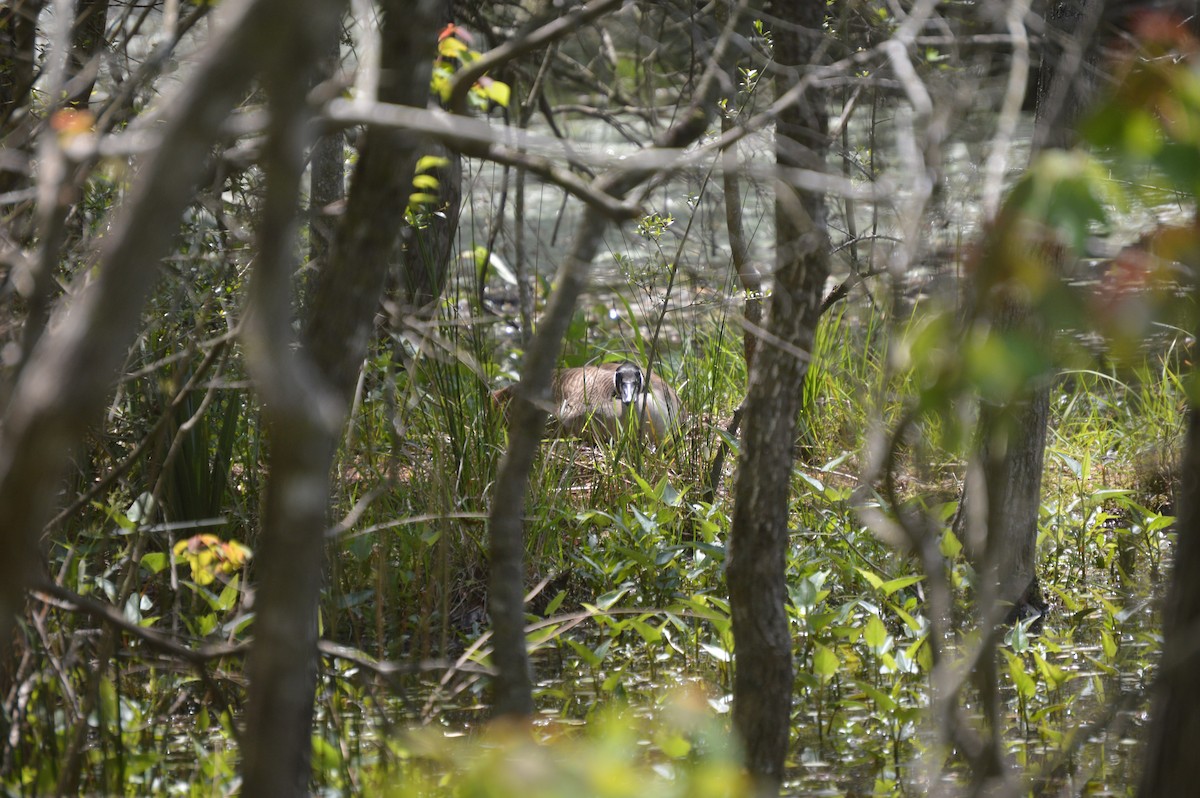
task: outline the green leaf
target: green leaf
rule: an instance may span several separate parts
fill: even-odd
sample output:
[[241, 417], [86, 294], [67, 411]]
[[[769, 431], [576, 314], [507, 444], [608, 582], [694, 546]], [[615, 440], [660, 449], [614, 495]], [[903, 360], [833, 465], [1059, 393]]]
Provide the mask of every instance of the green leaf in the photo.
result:
[[1008, 657], [1009, 665], [1009, 673], [1018, 692], [1027, 699], [1033, 698], [1036, 694], [1037, 690], [1036, 682], [1025, 670], [1023, 658], [1005, 651]]
[[949, 559], [953, 559], [957, 557], [962, 550], [962, 544], [950, 528], [947, 528], [944, 532], [939, 545], [940, 554]]
[[609, 592], [597, 598], [596, 605], [601, 610], [608, 610], [630, 591], [628, 587], [624, 587]]
[[158, 574], [166, 568], [169, 562], [168, 555], [164, 552], [148, 552], [142, 556], [140, 564], [152, 574]]
[[643, 532], [648, 535], [654, 535], [658, 530], [658, 524], [656, 520], [646, 515], [636, 507], [633, 508], [634, 517], [638, 525]]
[[817, 643], [814, 647], [812, 658], [813, 662], [812, 671], [823, 682], [829, 681], [837, 672], [840, 663], [837, 653], [823, 644]]
[[219, 608], [225, 610], [230, 610], [235, 606], [239, 596], [239, 576], [235, 575], [230, 580], [219, 596]]
[[819, 599], [819, 589], [811, 576], [800, 580], [791, 592], [791, 597], [794, 603], [800, 608], [806, 610], [815, 607]]
[[142, 605], [145, 600], [147, 610], [150, 606], [148, 598], [137, 593], [131, 593], [127, 599], [123, 610], [123, 614], [126, 620], [134, 624], [139, 624], [142, 617]]
[[923, 627], [923, 623], [907, 612], [902, 608], [891, 603], [887, 604], [904, 622], [909, 629], [913, 632], [920, 632]]
[[222, 633], [227, 636], [233, 635], [235, 636], [239, 635], [246, 630], [255, 619], [255, 613], [240, 614], [222, 626]]
[[637, 484], [642, 494], [649, 497], [654, 498], [658, 497], [657, 493], [654, 488], [650, 485], [648, 481], [641, 477], [631, 465], [628, 470], [631, 476]]
[[677, 731], [665, 729], [661, 729], [655, 733], [654, 741], [658, 748], [668, 757], [674, 759], [681, 759], [689, 754], [692, 749], [692, 745], [685, 735]]
[[928, 641], [926, 637], [922, 637], [907, 649], [908, 656], [915, 661], [920, 670], [927, 673], [932, 667], [932, 655], [931, 646], [924, 644]]
[[603, 661], [603, 657], [577, 641], [568, 637], [564, 637], [565, 642], [580, 658], [589, 668], [597, 668]]
[[431, 91], [439, 97], [444, 102], [448, 102], [452, 88], [452, 73], [447, 70], [439, 69], [435, 69], [431, 77]]
[[1111, 661], [1115, 659], [1117, 654], [1118, 648], [1117, 643], [1113, 636], [1106, 630], [1102, 630], [1101, 635], [1102, 647], [1106, 658]]
[[871, 615], [863, 631], [863, 640], [873, 652], [878, 655], [890, 649], [892, 640], [884, 624], [878, 615]]
[[1017, 622], [1005, 636], [1005, 641], [1012, 649], [1013, 653], [1018, 654], [1023, 653], [1029, 649], [1029, 640], [1025, 623]]
[[911, 575], [890, 580], [881, 584], [880, 587], [886, 595], [890, 596], [897, 591], [917, 583], [925, 579], [924, 575]]
[[632, 621], [632, 627], [641, 637], [644, 642], [652, 645], [660, 643], [662, 639], [662, 634], [660, 630], [641, 620], [636, 619]]
[[672, 507], [677, 507], [681, 504], [684, 493], [678, 490], [668, 482], [665, 476], [659, 485], [660, 501], [666, 505]]
[[881, 588], [885, 581], [879, 576], [874, 573], [861, 568], [857, 568], [858, 573], [871, 584], [871, 586], [877, 589]]
[[824, 492], [825, 488], [824, 484], [818, 479], [809, 475], [801, 469], [796, 468], [792, 471], [799, 479], [807, 484], [815, 492], [819, 494]]
[[623, 684], [623, 675], [622, 671], [618, 669], [609, 674], [603, 681], [601, 685], [603, 691], [613, 693], [619, 699], [624, 697], [625, 691]]
[[875, 703], [877, 710], [886, 713], [890, 713], [897, 707], [897, 703], [894, 698], [868, 683], [860, 682], [855, 682], [855, 686], [868, 696]]
[[1051, 689], [1056, 689], [1069, 679], [1069, 675], [1061, 668], [1045, 659], [1036, 649], [1033, 653], [1034, 659], [1044, 680]]
[[128, 520], [134, 525], [148, 521], [155, 511], [156, 507], [156, 503], [153, 494], [146, 492], [142, 492], [128, 508], [125, 514]]
[[556, 612], [562, 604], [566, 597], [566, 591], [561, 591], [549, 602], [543, 614], [548, 617]]
[[341, 759], [340, 750], [321, 735], [313, 734], [312, 739], [312, 765], [316, 772], [323, 773], [336, 772], [340, 767]]

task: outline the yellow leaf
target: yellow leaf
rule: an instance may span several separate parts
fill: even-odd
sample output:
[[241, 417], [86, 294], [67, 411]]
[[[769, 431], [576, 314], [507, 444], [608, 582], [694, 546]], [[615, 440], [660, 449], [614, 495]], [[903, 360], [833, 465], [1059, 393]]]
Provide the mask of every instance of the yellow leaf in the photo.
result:
[[511, 93], [509, 85], [501, 81], [492, 80], [487, 86], [483, 87], [487, 97], [498, 105], [507, 108], [509, 104]]
[[449, 164], [449, 159], [442, 156], [427, 155], [420, 158], [417, 163], [414, 171], [419, 174], [443, 167]]
[[438, 44], [438, 49], [439, 55], [448, 58], [459, 58], [469, 49], [467, 45], [458, 39], [451, 36], [444, 39]]
[[439, 182], [437, 178], [431, 175], [425, 174], [417, 174], [413, 180], [413, 185], [419, 189], [432, 191], [436, 191], [439, 186]]
[[438, 95], [443, 102], [448, 102], [451, 90], [451, 83], [449, 74], [440, 70], [436, 70], [431, 77], [431, 91]]
[[195, 582], [199, 585], [204, 586], [214, 582], [215, 576], [211, 570], [197, 565], [194, 561], [192, 564], [192, 575]]
[[238, 567], [242, 566], [252, 555], [250, 549], [237, 541], [228, 541], [226, 544], [227, 557], [231, 563]]

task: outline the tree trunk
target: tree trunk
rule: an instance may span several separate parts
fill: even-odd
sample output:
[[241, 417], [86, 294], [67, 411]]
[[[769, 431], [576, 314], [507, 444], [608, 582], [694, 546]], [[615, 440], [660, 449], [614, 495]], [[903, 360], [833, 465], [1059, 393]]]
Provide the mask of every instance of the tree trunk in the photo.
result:
[[[493, 703], [496, 715], [526, 717], [533, 711], [532, 688], [524, 631], [523, 515], [529, 475], [547, 415], [552, 375], [574, 307], [587, 282], [588, 269], [602, 242], [608, 222], [593, 205], [586, 210], [570, 252], [561, 263], [555, 279], [556, 286], [544, 316], [527, 349], [520, 380], [511, 393], [509, 446], [499, 466], [489, 517], [489, 615], [493, 629], [493, 657], [496, 668]], [[730, 28], [725, 28], [714, 50], [713, 57], [698, 84], [691, 106], [679, 115], [679, 122], [655, 140], [655, 146], [672, 149], [686, 147], [700, 137], [707, 128], [708, 116], [717, 94], [716, 65], [729, 44]], [[620, 199], [651, 175], [643, 171], [613, 171], [598, 177], [591, 186], [594, 191]]]
[[[335, 218], [326, 210], [345, 198], [345, 156], [344, 152], [345, 134], [339, 129], [326, 131], [313, 146], [310, 164], [309, 217], [309, 260], [320, 270], [331, 249]], [[330, 48], [322, 62], [317, 81], [335, 76], [340, 66], [341, 46], [339, 37]]]
[[[18, 110], [24, 108], [28, 103], [34, 79], [36, 32], [36, 22], [45, 0], [14, 0], [0, 7], [0, 129], [8, 130]], [[11, 190], [10, 180], [14, 174], [0, 164], [0, 191]], [[12, 147], [12, 142], [6, 142], [6, 146]]]
[[[529, 345], [510, 411], [510, 443], [500, 465], [489, 515], [489, 583], [488, 610], [493, 632], [493, 657], [496, 672], [493, 701], [496, 716], [526, 717], [533, 712], [532, 683], [525, 641], [523, 538], [524, 505], [529, 475], [546, 420], [552, 374], [575, 303], [586, 285], [588, 268], [600, 247], [608, 221], [597, 210], [588, 209], [570, 251], [557, 272], [556, 287], [544, 317]], [[611, 188], [604, 183], [600, 190]]]
[[1041, 487], [1048, 422], [1050, 382], [1044, 380], [1032, 388], [1027, 398], [1011, 405], [1000, 407], [989, 405], [981, 409], [981, 427], [984, 431], [982, 454], [987, 490], [987, 534], [985, 561], [1000, 578], [998, 600], [1014, 605], [1016, 617], [1025, 617], [1034, 611], [1041, 613], [1045, 608], [1036, 574], [1036, 549]]
[[[312, 351], [318, 367], [342, 397], [350, 398], [375, 328], [375, 318], [412, 184], [414, 166], [427, 142], [424, 136], [397, 129], [372, 126], [365, 131], [344, 215], [337, 230], [333, 252], [316, 276], [304, 344]], [[384, 0], [381, 24], [381, 75], [378, 100], [424, 108], [429, 96], [429, 76], [436, 45], [436, 30], [446, 11], [446, 0]]]
[[109, 0], [79, 0], [75, 23], [72, 33], [71, 51], [69, 55], [67, 82], [67, 105], [76, 108], [87, 108], [99, 69], [98, 57], [106, 43], [105, 36]]
[[[743, 315], [748, 327], [743, 332], [743, 352], [748, 374], [752, 367], [758, 340], [757, 328], [761, 327], [763, 316], [763, 278], [757, 266], [751, 258], [743, 224], [743, 204], [740, 183], [736, 170], [736, 148], [732, 147], [723, 154], [722, 182], [724, 191], [724, 204], [731, 259], [744, 293], [744, 306]], [[730, 120], [722, 118], [722, 131], [726, 132], [734, 127]]]
[[1200, 685], [1200, 648], [1197, 644], [1197, 630], [1200, 626], [1200, 562], [1200, 408], [1193, 397], [1189, 414], [1179, 489], [1179, 514], [1176, 525], [1177, 541], [1174, 564], [1164, 612], [1163, 628], [1164, 644], [1159, 676], [1155, 682], [1151, 715], [1153, 719], [1138, 792], [1140, 798], [1171, 798], [1195, 795], [1200, 779]]
[[271, 62], [263, 76], [270, 116], [262, 162], [266, 183], [243, 338], [248, 371], [262, 402], [270, 462], [256, 570], [254, 644], [247, 668], [250, 684], [242, 756], [244, 795], [297, 796], [308, 795], [313, 708], [316, 678], [317, 624], [329, 490], [329, 472], [346, 403], [315, 370], [306, 352], [294, 348], [291, 299], [298, 225], [298, 206], [310, 121], [305, 100], [312, 66], [326, 49], [339, 17], [335, 3], [308, 11], [304, 28], [293, 32], [292, 46]]
[[[721, 153], [722, 194], [730, 258], [730, 262], [742, 288], [744, 297], [743, 314], [743, 356], [747, 374], [751, 371], [763, 318], [764, 275], [751, 256], [743, 219], [744, 203], [738, 165], [738, 149], [735, 143]], [[740, 49], [729, 54], [722, 66], [726, 84], [723, 99], [725, 106], [719, 111], [722, 135], [732, 132], [741, 120], [749, 117], [753, 106], [738, 108], [741, 79], [737, 58], [749, 55]], [[700, 495], [702, 502], [713, 503], [722, 478], [730, 448], [725, 438], [721, 438], [714, 455], [708, 466], [707, 478]], [[744, 401], [735, 410], [725, 430], [728, 436], [737, 436], [745, 409]], [[723, 24], [727, 24], [729, 7], [719, 3], [715, 12]], [[752, 12], [761, 15], [760, 9], [754, 8]], [[734, 117], [735, 108], [739, 113]]]
[[[247, 714], [243, 771], [246, 795], [302, 795], [307, 793], [317, 661], [317, 615], [323, 570], [330, 472], [337, 447], [337, 435], [369, 345], [390, 254], [398, 232], [396, 216], [404, 207], [421, 138], [405, 132], [368, 128], [336, 246], [318, 272], [303, 351], [290, 352], [289, 271], [285, 268], [292, 241], [281, 218], [273, 235], [263, 234], [247, 342], [248, 363], [263, 398], [272, 459], [257, 570], [255, 645], [250, 664], [251, 695]], [[389, 0], [383, 4], [382, 37], [384, 43], [380, 100], [423, 106], [426, 101], [441, 0]], [[299, 177], [292, 172], [295, 149], [282, 148], [276, 168], [294, 192], [280, 195], [277, 203], [294, 203]], [[304, 63], [284, 64], [278, 79], [282, 92], [303, 85]], [[273, 129], [273, 136], [286, 142], [289, 130], [303, 128], [295, 122]], [[301, 54], [311, 59], [325, 50], [319, 40]], [[272, 206], [264, 210], [266, 227]], [[277, 250], [276, 239], [289, 249]], [[295, 77], [286, 82], [288, 68]]]
[[444, 157], [447, 162], [442, 166], [426, 172], [438, 180], [436, 208], [420, 226], [405, 226], [401, 242], [399, 288], [402, 312], [431, 315], [446, 286], [456, 254], [454, 245], [456, 240], [462, 196], [462, 156], [439, 144], [431, 144], [422, 155]]
[[[1052, 381], [1047, 377], [1028, 387], [1027, 395], [1007, 406], [989, 405], [985, 396], [980, 418], [982, 475], [986, 486], [985, 529], [971, 530], [966, 522], [971, 517], [969, 506], [976, 492], [969, 475], [963, 492], [962, 510], [956, 518], [955, 531], [997, 582], [996, 600], [1013, 606], [1008, 615], [1011, 621], [1046, 611], [1046, 605], [1036, 576], [1036, 549], [1041, 490]], [[1094, 92], [1095, 72], [1099, 56], [1098, 31], [1104, 0], [1091, 0], [1081, 5], [1073, 2], [1055, 2], [1048, 17], [1055, 45], [1062, 44], [1061, 50], [1046, 49], [1039, 77], [1033, 150], [1072, 146], [1076, 139], [1076, 125], [1086, 111]], [[978, 309], [993, 318], [1000, 330], [1025, 330], [1036, 336], [1046, 333], [1025, 308], [1009, 302], [1002, 306]]]
[[[736, 652], [733, 715], [734, 726], [745, 748], [746, 763], [759, 795], [776, 795], [781, 787], [790, 729], [793, 650], [786, 609], [785, 558], [789, 536], [788, 505], [797, 422], [809, 360], [795, 351], [811, 354], [829, 265], [829, 246], [825, 230], [824, 196], [800, 193], [780, 180], [776, 184], [776, 271], [767, 324], [771, 339], [762, 343], [755, 354], [747, 398], [742, 450], [734, 491], [735, 501], [727, 572]], [[800, 103], [780, 113], [776, 131], [776, 154], [779, 167], [823, 168], [826, 145], [827, 113], [822, 95], [811, 88]], [[773, 29], [777, 64], [788, 71], [790, 84], [796, 82], [796, 71], [813, 62], [818, 52], [825, 3], [777, 4], [784, 17]]]
[[[1200, 403], [1193, 392], [1189, 403], [1188, 424], [1180, 470], [1178, 493], [1179, 514], [1175, 526], [1177, 542], [1163, 617], [1163, 651], [1159, 674], [1153, 686], [1150, 733], [1137, 794], [1142, 798], [1193, 796], [1200, 781], [1200, 758], [1195, 754], [1200, 748], [1200, 681], [1196, 677], [1200, 663], [1200, 648], [1197, 644], [1197, 630], [1200, 626], [1200, 582], [1195, 575], [1200, 572]], [[1196, 2], [1189, 2], [1188, 8], [1192, 29], [1196, 27]], [[1193, 228], [1200, 231], [1200, 220]], [[1193, 293], [1200, 290], [1193, 284]]]

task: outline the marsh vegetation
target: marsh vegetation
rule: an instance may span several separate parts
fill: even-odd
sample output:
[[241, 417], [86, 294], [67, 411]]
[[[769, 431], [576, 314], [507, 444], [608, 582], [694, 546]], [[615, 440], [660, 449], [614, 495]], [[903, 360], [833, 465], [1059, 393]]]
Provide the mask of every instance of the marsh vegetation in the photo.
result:
[[[1187, 671], [1194, 621], [1185, 576], [1168, 585], [1200, 528], [1187, 456], [1200, 457], [1193, 370], [1200, 106], [1190, 33], [1165, 12], [1128, 23], [1111, 13], [1073, 30], [1061, 3], [892, 4], [593, 3], [538, 10], [521, 3], [230, 0], [225, 4], [21, 1], [0, 9], [0, 209], [3, 213], [3, 426], [0, 430], [0, 788], [8, 795], [949, 795], [1135, 795], [1185, 794], [1150, 785], [1190, 766], [1159, 739], [1176, 723], [1153, 699], [1192, 708], [1173, 680]], [[564, 403], [552, 370], [627, 362], [686, 411], [672, 435], [544, 424]], [[995, 487], [1010, 454], [1034, 441], [1039, 452], [1029, 524], [1009, 530], [1023, 497]], [[1104, 79], [1067, 121], [1033, 100], [1066, 67]]]

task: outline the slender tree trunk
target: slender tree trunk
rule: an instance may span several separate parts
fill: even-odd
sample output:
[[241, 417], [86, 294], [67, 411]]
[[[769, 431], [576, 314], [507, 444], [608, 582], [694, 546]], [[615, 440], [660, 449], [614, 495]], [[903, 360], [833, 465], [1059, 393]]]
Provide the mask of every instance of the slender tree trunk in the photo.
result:
[[[1177, 538], [1174, 562], [1164, 610], [1163, 626], [1164, 644], [1160, 672], [1153, 688], [1150, 734], [1138, 790], [1140, 798], [1172, 798], [1195, 795], [1200, 780], [1200, 715], [1200, 644], [1200, 580], [1195, 577], [1200, 571], [1200, 403], [1193, 392], [1189, 403], [1188, 424], [1181, 465], [1178, 501], [1179, 513], [1175, 527]], [[1197, 2], [1187, 3], [1192, 30], [1196, 28]], [[1193, 227], [1200, 235], [1200, 219]], [[1193, 292], [1200, 292], [1200, 287], [1193, 285]]]
[[67, 104], [76, 108], [87, 108], [99, 69], [99, 55], [106, 44], [105, 35], [109, 0], [79, 0], [74, 28], [72, 32], [72, 45], [69, 61], [67, 88]]
[[[544, 317], [530, 343], [510, 411], [510, 443], [500, 465], [489, 515], [489, 554], [490, 562], [488, 608], [493, 634], [493, 659], [496, 672], [493, 701], [496, 716], [526, 717], [533, 712], [532, 683], [525, 642], [523, 517], [528, 479], [547, 416], [544, 408], [549, 405], [551, 377], [575, 303], [587, 284], [587, 270], [600, 247], [608, 221], [597, 210], [588, 209], [570, 251], [558, 270], [555, 289]], [[599, 190], [611, 189], [603, 179]]]
[[[325, 212], [329, 207], [345, 198], [345, 156], [344, 152], [345, 136], [341, 130], [331, 130], [324, 133], [313, 147], [310, 164], [309, 215], [309, 259], [320, 269], [331, 248], [335, 221]], [[340, 36], [332, 45], [321, 63], [321, 68], [316, 80], [327, 79], [335, 75], [339, 69], [341, 54]]]
[[[271, 468], [259, 555], [255, 646], [250, 665], [251, 695], [247, 714], [243, 771], [246, 795], [302, 795], [307, 793], [317, 661], [317, 613], [322, 579], [331, 469], [339, 432], [362, 362], [367, 353], [388, 264], [422, 138], [405, 132], [368, 128], [346, 211], [332, 250], [318, 274], [302, 351], [291, 350], [288, 254], [294, 241], [287, 226], [299, 186], [296, 147], [288, 132], [304, 127], [286, 114], [297, 102], [289, 103], [273, 103], [274, 172], [284, 176], [279, 196], [264, 211], [264, 230], [255, 280], [247, 354], [257, 388], [263, 393], [271, 454]], [[383, 53], [380, 100], [425, 105], [441, 0], [385, 0], [382, 10]], [[283, 63], [272, 97], [303, 86], [304, 63]], [[312, 59], [329, 44], [318, 39], [298, 54]]]
[[[740, 182], [737, 172], [737, 157], [735, 148], [731, 147], [723, 155], [724, 162], [722, 176], [726, 222], [731, 260], [744, 292], [745, 302], [743, 314], [748, 326], [743, 333], [744, 341], [743, 351], [748, 373], [751, 370], [758, 341], [757, 327], [761, 327], [763, 318], [763, 278], [757, 266], [750, 257], [749, 248], [743, 225], [743, 203]], [[722, 131], [726, 132], [734, 127], [728, 118], [722, 117]]]
[[[986, 529], [972, 530], [967, 527], [971, 497], [978, 494], [970, 483], [963, 488], [963, 510], [956, 519], [956, 531], [997, 582], [996, 599], [1014, 606], [1010, 616], [1014, 619], [1045, 611], [1046, 606], [1037, 577], [1036, 552], [1041, 490], [1052, 381], [1048, 376], [1029, 386], [1025, 396], [1006, 406], [989, 404], [984, 396], [980, 419], [982, 472], [986, 488]], [[1076, 139], [1076, 127], [1094, 95], [1095, 74], [1099, 57], [1098, 36], [1104, 0], [1089, 0], [1082, 4], [1071, 2], [1054, 2], [1049, 15], [1052, 45], [1044, 53], [1039, 82], [1033, 150], [1072, 146]], [[992, 317], [1000, 329], [1042, 335], [1047, 333], [1024, 307], [1010, 301], [999, 306], [977, 309]]]
[[[754, 356], [747, 399], [741, 458], [736, 479], [728, 577], [736, 655], [733, 724], [745, 747], [746, 762], [759, 795], [777, 795], [782, 782], [790, 728], [793, 650], [786, 608], [785, 557], [789, 538], [788, 505], [797, 422], [825, 284], [829, 269], [829, 245], [825, 230], [824, 196], [799, 193], [780, 179], [776, 185], [776, 271], [767, 322], [771, 340], [762, 342]], [[779, 167], [823, 168], [826, 146], [827, 112], [822, 94], [810, 89], [801, 102], [781, 113], [776, 128], [776, 154]], [[792, 75], [818, 59], [825, 5], [822, 1], [777, 5], [781, 19], [773, 29], [777, 63]]]
[[[762, 272], [751, 258], [744, 223], [744, 204], [740, 176], [738, 172], [738, 153], [736, 144], [722, 152], [722, 193], [731, 264], [743, 290], [744, 306], [743, 354], [747, 375], [751, 371], [764, 313], [763, 307], [764, 279]], [[723, 65], [724, 95], [725, 106], [720, 112], [722, 135], [736, 129], [737, 120], [732, 114], [738, 108], [740, 79], [738, 57], [749, 58], [750, 54], [741, 50], [731, 50]], [[725, 462], [731, 448], [722, 437], [708, 468], [708, 475], [700, 496], [703, 501], [712, 503], [724, 473]], [[737, 436], [745, 409], [744, 401], [735, 410], [726, 428], [728, 436]], [[718, 3], [716, 13], [723, 25], [728, 23], [728, 6]], [[751, 107], [739, 109], [741, 118], [748, 117], [756, 96], [746, 97]], [[761, 11], [756, 6], [752, 11], [761, 17]]]
[[[552, 373], [575, 305], [587, 282], [589, 267], [602, 242], [608, 221], [592, 206], [585, 213], [570, 252], [560, 265], [555, 281], [557, 285], [544, 316], [527, 349], [520, 382], [513, 388], [510, 410], [510, 443], [499, 467], [489, 515], [489, 615], [493, 630], [493, 659], [495, 663], [494, 711], [499, 716], [527, 717], [533, 710], [532, 685], [524, 631], [523, 515], [529, 475], [547, 415]], [[725, 28], [703, 77], [699, 80], [692, 105], [680, 115], [680, 121], [655, 141], [656, 147], [685, 148], [705, 132], [710, 110], [716, 99], [716, 68], [729, 42], [731, 28]], [[591, 185], [594, 190], [620, 199], [648, 177], [649, 173], [614, 171], [601, 176]]]
[[[37, 18], [44, 4], [44, 0], [13, 0], [0, 7], [0, 129], [7, 130], [16, 112], [27, 105], [34, 78], [36, 31]], [[11, 190], [7, 181], [14, 173], [0, 170], [0, 190]]]
[[[423, 136], [394, 128], [368, 127], [364, 135], [344, 215], [336, 232], [334, 248], [326, 264], [319, 266], [305, 332], [305, 344], [340, 396], [350, 398], [375, 328], [375, 319], [391, 259], [412, 188], [413, 169], [427, 142]], [[437, 27], [445, 14], [446, 0], [387, 0], [382, 4], [380, 101], [424, 108], [429, 96], [429, 76], [435, 51]]]
[[423, 155], [438, 156], [446, 159], [446, 164], [426, 173], [438, 179], [438, 186], [435, 192], [437, 212], [431, 214], [422, 226], [406, 227], [402, 238], [400, 298], [406, 312], [419, 312], [430, 313], [443, 292], [451, 272], [451, 265], [456, 255], [454, 246], [457, 234], [462, 193], [462, 156], [439, 144], [431, 144]]
[[[1014, 398], [1002, 403], [980, 396], [978, 468], [968, 472], [954, 529], [982, 572], [978, 609], [984, 625], [1006, 617], [1009, 623], [1043, 614], [1047, 608], [1037, 576], [1037, 543], [1052, 374], [1039, 374]], [[1087, 10], [1072, 2], [1055, 2], [1048, 17], [1050, 34], [1039, 74], [1033, 151], [1072, 145], [1076, 138], [1075, 127], [1089, 104], [1097, 51], [1096, 38], [1103, 0], [1087, 0]], [[992, 649], [981, 656], [972, 676], [988, 731], [978, 754], [972, 758], [976, 790], [985, 790], [1005, 772], [997, 655]], [[978, 279], [971, 312], [1000, 334], [1042, 338], [1051, 334], [1045, 322], [1030, 312], [1022, 290], [1001, 291]], [[1062, 252], [1046, 253], [1041, 260], [1055, 270], [1062, 270]], [[974, 506], [982, 499], [984, 508]]]
[[245, 795], [300, 796], [308, 794], [313, 709], [317, 662], [317, 624], [329, 490], [329, 472], [345, 404], [316, 370], [306, 352], [296, 349], [292, 323], [292, 294], [300, 194], [310, 121], [305, 101], [311, 69], [328, 46], [340, 16], [338, 4], [310, 9], [303, 30], [294, 31], [291, 46], [276, 56], [264, 73], [270, 117], [262, 163], [267, 183], [257, 237], [258, 251], [250, 287], [244, 338], [248, 371], [262, 400], [270, 461], [256, 571], [255, 642], [247, 667], [250, 683], [242, 759], [243, 791]]
[[1166, 600], [1163, 625], [1164, 645], [1160, 672], [1154, 686], [1151, 729], [1138, 790], [1140, 798], [1180, 798], [1195, 795], [1200, 781], [1200, 682], [1196, 675], [1200, 672], [1200, 580], [1195, 575], [1200, 572], [1200, 409], [1194, 397], [1189, 411], [1179, 490], [1180, 512], [1176, 524], [1177, 542], [1171, 580]]

